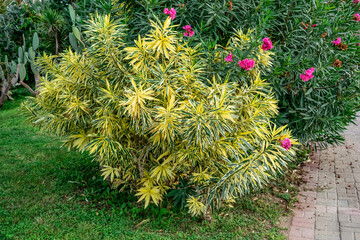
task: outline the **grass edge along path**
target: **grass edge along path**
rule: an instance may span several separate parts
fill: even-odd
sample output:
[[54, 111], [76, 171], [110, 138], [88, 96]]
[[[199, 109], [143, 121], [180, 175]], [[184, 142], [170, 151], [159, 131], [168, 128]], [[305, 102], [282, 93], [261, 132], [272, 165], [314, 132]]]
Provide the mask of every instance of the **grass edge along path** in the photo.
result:
[[119, 193], [109, 188], [99, 175], [98, 164], [91, 161], [87, 155], [61, 149], [61, 139], [41, 132], [28, 125], [26, 121], [19, 112], [19, 108], [22, 98], [12, 102], [6, 102], [4, 108], [0, 110], [0, 239], [274, 239], [278, 240], [286, 239], [282, 228], [278, 226], [278, 222], [281, 217], [290, 213], [289, 207], [293, 205], [297, 192], [297, 187], [293, 180], [285, 179], [279, 180], [275, 184], [241, 199], [231, 207], [225, 207], [219, 212], [213, 213], [213, 221], [209, 223], [172, 209], [166, 201], [161, 208], [151, 205], [145, 210], [136, 203], [137, 199], [125, 193]]

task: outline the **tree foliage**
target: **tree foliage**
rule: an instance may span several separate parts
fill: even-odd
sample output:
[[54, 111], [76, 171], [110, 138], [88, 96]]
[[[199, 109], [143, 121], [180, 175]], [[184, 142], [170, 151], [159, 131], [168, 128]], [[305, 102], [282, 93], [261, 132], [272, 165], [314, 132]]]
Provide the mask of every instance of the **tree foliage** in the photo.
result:
[[[270, 121], [279, 112], [269, 84], [260, 78], [261, 73], [270, 66], [272, 53], [262, 51], [257, 40], [249, 30], [246, 35], [240, 30], [232, 37], [227, 46], [210, 53], [199, 44], [195, 45], [175, 29], [179, 28], [168, 17], [164, 22], [157, 19], [151, 22], [151, 28], [146, 35], [141, 35], [129, 46], [124, 41], [126, 26], [118, 20], [112, 20], [109, 15], [97, 16], [89, 22], [86, 33], [88, 46], [81, 54], [70, 49], [60, 54], [58, 59], [45, 54], [38, 62], [44, 74], [39, 97], [30, 99], [24, 106], [30, 121], [44, 129], [66, 137], [65, 146], [88, 152], [100, 163], [102, 175], [117, 187], [129, 187], [136, 191], [140, 201], [145, 200], [145, 208], [151, 201], [157, 204], [169, 193], [180, 205], [189, 207], [190, 213], [197, 215], [203, 213], [208, 206], [219, 206], [222, 201], [232, 199], [261, 186], [284, 169], [294, 154], [294, 149], [287, 150], [280, 145], [283, 138], [291, 138], [290, 132], [283, 127], [278, 128]], [[246, 57], [256, 60], [255, 67], [248, 71], [241, 70], [235, 62], [226, 63], [224, 59], [229, 52], [234, 52], [236, 62]], [[176, 190], [186, 186], [192, 188], [181, 192]], [[209, 55], [214, 59], [209, 67]], [[296, 140], [292, 139], [292, 144], [296, 144]]]

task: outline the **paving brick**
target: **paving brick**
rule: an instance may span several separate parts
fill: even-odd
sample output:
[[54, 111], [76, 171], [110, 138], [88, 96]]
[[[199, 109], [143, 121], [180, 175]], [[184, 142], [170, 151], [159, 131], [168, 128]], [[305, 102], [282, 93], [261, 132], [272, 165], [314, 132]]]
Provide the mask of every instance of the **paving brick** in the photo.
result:
[[[297, 205], [298, 209], [294, 210], [295, 216], [290, 231], [295, 238], [288, 239], [319, 239], [330, 240], [334, 239], [349, 240], [360, 240], [360, 157], [360, 148], [356, 148], [360, 143], [360, 127], [352, 125], [344, 132], [345, 144], [337, 146], [330, 146], [326, 149], [311, 154], [312, 161], [305, 164], [303, 169], [307, 171], [304, 177], [308, 182], [299, 187], [301, 196]], [[360, 126], [360, 118], [356, 118], [356, 123]], [[315, 225], [311, 228], [311, 224]], [[296, 228], [300, 229], [297, 232]]]
[[331, 213], [335, 215], [336, 213], [337, 215], [337, 207], [331, 206], [327, 206], [326, 208], [326, 212], [329, 213]]
[[323, 233], [325, 232], [317, 234], [315, 232], [315, 239], [318, 240], [340, 240], [340, 235], [327, 235]]
[[351, 220], [351, 222], [358, 223], [360, 227], [360, 216], [358, 215], [349, 215]]
[[303, 211], [304, 215], [303, 216], [304, 219], [315, 219], [315, 214], [314, 210], [310, 211], [309, 212], [307, 211]]
[[292, 227], [289, 231], [289, 237], [298, 237], [302, 235], [302, 228], [300, 227]]
[[360, 230], [360, 225], [359, 223], [347, 222], [340, 222], [340, 227], [356, 228], [359, 228]]
[[314, 238], [314, 230], [312, 229], [303, 229], [302, 233], [302, 237], [312, 239]]
[[313, 240], [313, 238], [309, 238], [299, 237], [289, 237], [289, 240]]
[[338, 206], [341, 207], [348, 207], [349, 205], [348, 200], [340, 199], [338, 201]]
[[359, 226], [357, 227], [340, 227], [340, 231], [349, 232], [360, 233], [360, 228]]
[[350, 216], [352, 215], [344, 214], [338, 214], [338, 218], [340, 222], [350, 222]]
[[336, 207], [337, 205], [337, 200], [325, 199], [319, 198], [321, 199], [317, 199], [316, 202], [318, 204], [320, 204], [330, 206]]
[[355, 238], [356, 240], [360, 240], [360, 233], [355, 233]]
[[341, 239], [346, 240], [355, 240], [355, 234], [352, 232], [341, 232]]

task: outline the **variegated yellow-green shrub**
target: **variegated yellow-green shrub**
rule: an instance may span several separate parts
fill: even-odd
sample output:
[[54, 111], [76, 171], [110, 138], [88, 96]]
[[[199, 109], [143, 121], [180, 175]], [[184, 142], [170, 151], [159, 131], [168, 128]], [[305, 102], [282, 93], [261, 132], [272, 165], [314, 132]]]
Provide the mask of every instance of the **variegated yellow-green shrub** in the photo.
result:
[[[125, 26], [107, 16], [96, 16], [88, 23], [86, 35], [89, 41], [88, 48], [81, 54], [69, 50], [61, 54], [57, 60], [52, 56], [44, 55], [39, 61], [44, 76], [39, 96], [31, 99], [24, 104], [25, 111], [32, 122], [47, 130], [66, 137], [65, 146], [90, 153], [100, 164], [104, 178], [112, 182], [114, 187], [129, 187], [136, 191], [140, 201], [144, 200], [146, 208], [151, 201], [158, 205], [165, 197], [174, 197], [175, 202], [188, 207], [191, 214], [196, 215], [205, 213], [208, 207], [231, 201], [252, 189], [260, 187], [285, 168], [294, 155], [294, 148], [287, 150], [282, 147], [281, 139], [288, 138], [296, 145], [296, 140], [291, 139], [290, 132], [283, 127], [278, 128], [270, 121], [277, 113], [277, 106], [268, 83], [260, 78], [260, 72], [270, 66], [271, 52], [263, 52], [257, 45], [249, 51], [246, 46], [255, 46], [250, 37], [252, 33], [244, 34], [239, 30], [225, 50], [218, 51], [215, 64], [226, 67], [226, 72], [209, 72], [201, 45], [191, 46], [181, 32], [174, 32], [180, 26], [172, 26], [169, 17], [164, 23], [152, 22], [153, 29], [145, 36], [140, 36], [131, 47], [122, 42]], [[242, 71], [236, 62], [225, 63], [224, 58], [230, 51], [241, 54], [245, 52], [255, 60], [255, 67], [250, 71]]]

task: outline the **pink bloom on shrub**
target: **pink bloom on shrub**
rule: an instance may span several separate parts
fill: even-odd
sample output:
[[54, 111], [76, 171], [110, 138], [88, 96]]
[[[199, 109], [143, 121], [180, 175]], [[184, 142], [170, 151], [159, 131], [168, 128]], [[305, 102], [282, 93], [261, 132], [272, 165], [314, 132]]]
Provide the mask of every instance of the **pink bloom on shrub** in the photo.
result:
[[183, 27], [184, 30], [188, 32], [189, 31], [191, 31], [191, 26], [189, 25], [187, 25]]
[[353, 15], [353, 20], [356, 20], [354, 21], [359, 22], [360, 20], [360, 14], [357, 13]]
[[353, 0], [352, 4], [353, 3], [354, 4], [358, 4], [360, 0]]
[[313, 24], [313, 25], [310, 26], [312, 27], [317, 27], [317, 24]]
[[182, 28], [185, 29], [184, 36], [187, 36], [192, 37], [194, 35], [194, 31], [192, 30], [190, 25], [187, 25]]
[[225, 59], [225, 61], [230, 62], [231, 61], [232, 62], [233, 61], [232, 57], [233, 59], [233, 55], [231, 52]]
[[241, 61], [239, 61], [239, 66], [243, 69], [248, 71], [249, 70], [255, 66], [255, 64], [254, 60], [250, 59], [246, 59], [248, 58], [245, 59]]
[[174, 20], [176, 15], [176, 10], [173, 8], [171, 8], [170, 13], [169, 11], [170, 17], [173, 21]]
[[279, 141], [282, 143], [282, 147], [286, 149], [287, 150], [289, 150], [291, 146], [291, 140], [288, 138], [284, 138], [284, 139]]
[[264, 38], [263, 41], [264, 42], [262, 46], [261, 45], [262, 50], [266, 51], [272, 49], [273, 47], [271, 40], [268, 38]]
[[169, 15], [170, 15], [170, 17], [173, 21], [175, 18], [176, 14], [176, 10], [173, 8], [170, 9], [170, 10], [167, 8], [164, 9], [164, 14]]
[[311, 69], [307, 69], [305, 72], [305, 74], [301, 74], [300, 77], [304, 82], [308, 81], [314, 77], [312, 74], [313, 74], [314, 70], [314, 68], [309, 68]]
[[333, 42], [335, 45], [336, 46], [341, 43], [341, 38], [340, 37], [335, 40]]

